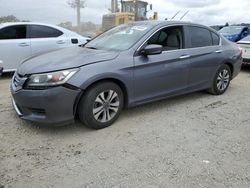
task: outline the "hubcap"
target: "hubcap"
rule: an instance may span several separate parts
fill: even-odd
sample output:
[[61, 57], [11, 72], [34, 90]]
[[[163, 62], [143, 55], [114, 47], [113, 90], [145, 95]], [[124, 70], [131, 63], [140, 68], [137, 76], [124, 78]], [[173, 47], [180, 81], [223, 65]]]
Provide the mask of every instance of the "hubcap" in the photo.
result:
[[227, 87], [229, 83], [230, 78], [229, 71], [225, 69], [219, 73], [217, 80], [217, 88], [221, 91], [225, 90]]
[[93, 107], [93, 114], [96, 120], [102, 123], [108, 122], [109, 121], [113, 119], [117, 113], [119, 109], [120, 104], [118, 95], [115, 91], [111, 90], [110, 90], [100, 93], [96, 98]]

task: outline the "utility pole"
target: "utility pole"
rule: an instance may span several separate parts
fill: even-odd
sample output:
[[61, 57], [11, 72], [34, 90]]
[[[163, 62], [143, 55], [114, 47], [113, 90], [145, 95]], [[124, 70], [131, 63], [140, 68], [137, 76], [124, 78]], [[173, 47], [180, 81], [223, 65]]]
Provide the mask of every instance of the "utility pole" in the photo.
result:
[[81, 31], [81, 8], [85, 8], [85, 0], [69, 0], [68, 3], [68, 5], [72, 8], [76, 9], [77, 13], [77, 28], [79, 34]]
[[138, 7], [137, 0], [135, 0], [133, 1], [134, 5], [134, 9], [135, 17], [135, 21], [139, 21], [138, 14]]

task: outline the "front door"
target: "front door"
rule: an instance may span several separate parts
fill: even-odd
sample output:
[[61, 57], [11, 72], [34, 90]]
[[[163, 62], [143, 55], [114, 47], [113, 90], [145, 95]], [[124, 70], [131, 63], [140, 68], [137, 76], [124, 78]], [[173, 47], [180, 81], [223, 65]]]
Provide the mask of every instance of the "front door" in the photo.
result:
[[172, 27], [163, 29], [159, 31], [155, 34], [148, 40], [146, 45], [154, 44], [163, 45], [163, 50], [162, 54], [145, 56], [146, 55], [139, 55], [134, 57], [135, 68], [134, 71], [134, 86], [135, 102], [139, 103], [156, 98], [163, 97], [169, 95], [174, 95], [180, 92], [184, 91], [187, 85], [188, 75], [188, 71], [189, 57], [188, 50], [184, 49], [184, 33], [182, 27], [178, 26], [179, 27]]

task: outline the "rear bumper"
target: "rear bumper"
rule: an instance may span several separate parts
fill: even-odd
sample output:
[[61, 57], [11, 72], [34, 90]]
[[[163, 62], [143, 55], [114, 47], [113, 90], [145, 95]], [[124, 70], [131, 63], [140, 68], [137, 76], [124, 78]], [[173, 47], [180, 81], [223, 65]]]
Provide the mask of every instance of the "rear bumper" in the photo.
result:
[[81, 94], [81, 90], [74, 90], [66, 88], [62, 86], [48, 89], [44, 90], [27, 90], [23, 89], [16, 91], [13, 89], [15, 88], [12, 84], [11, 91], [13, 99], [12, 103], [14, 108], [16, 112], [22, 119], [34, 122], [43, 123], [41, 124], [59, 125], [73, 123], [75, 119], [75, 107], [77, 103], [78, 96]]
[[250, 65], [250, 59], [243, 58], [243, 65]]

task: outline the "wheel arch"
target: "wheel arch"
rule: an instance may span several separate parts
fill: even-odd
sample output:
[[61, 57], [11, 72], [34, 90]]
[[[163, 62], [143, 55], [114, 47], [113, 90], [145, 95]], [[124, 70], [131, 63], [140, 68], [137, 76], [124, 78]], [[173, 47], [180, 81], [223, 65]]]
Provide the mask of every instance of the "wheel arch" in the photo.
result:
[[[124, 107], [127, 107], [128, 105], [128, 88], [125, 83], [121, 80], [117, 78], [111, 77], [105, 77], [103, 78], [99, 78], [101, 79], [94, 80], [91, 82], [90, 82], [82, 88], [83, 91], [81, 97], [79, 98], [83, 97], [85, 92], [90, 89], [96, 85], [101, 83], [104, 82], [112, 82], [118, 85], [121, 89], [123, 93], [124, 101]], [[76, 109], [78, 108], [79, 100], [76, 105]]]
[[228, 61], [224, 63], [224, 64], [228, 65], [231, 71], [231, 75], [235, 74], [234, 73], [234, 67], [232, 63]]

